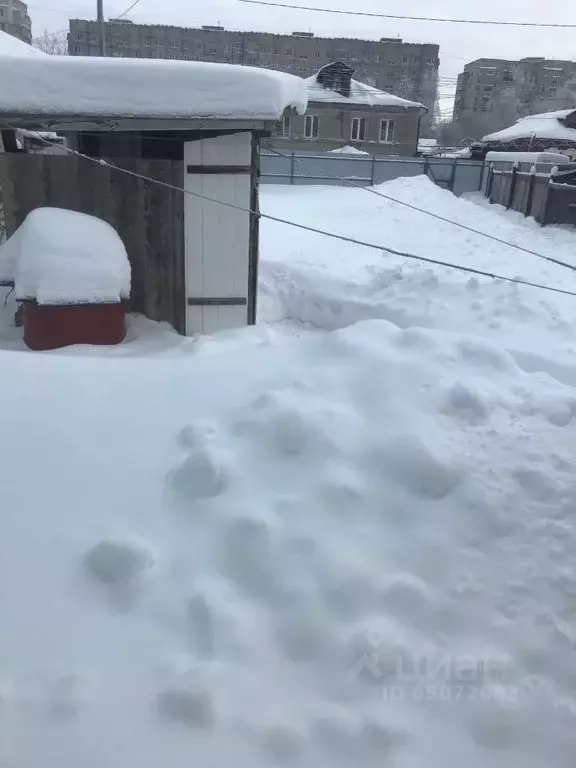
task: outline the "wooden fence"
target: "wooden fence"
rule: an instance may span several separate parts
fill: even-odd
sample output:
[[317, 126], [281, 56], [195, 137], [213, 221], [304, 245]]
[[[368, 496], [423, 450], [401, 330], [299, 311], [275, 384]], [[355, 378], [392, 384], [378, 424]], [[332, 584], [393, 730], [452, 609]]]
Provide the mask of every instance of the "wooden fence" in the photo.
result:
[[[130, 310], [142, 313], [153, 320], [170, 322], [179, 332], [185, 332], [184, 202], [183, 193], [119, 172], [108, 166], [97, 164], [76, 156], [2, 154], [0, 158], [0, 193], [3, 203], [7, 235], [12, 234], [31, 210], [41, 206], [55, 206], [94, 215], [106, 221], [116, 229], [126, 246], [132, 269], [132, 286]], [[183, 188], [184, 164], [170, 160], [116, 159], [109, 161], [124, 169]]]
[[485, 194], [491, 202], [503, 205], [508, 209], [513, 209], [533, 218], [543, 226], [554, 223], [576, 225], [576, 190], [574, 169], [552, 176], [549, 167], [547, 172], [532, 173], [529, 169], [521, 170], [517, 168], [505, 169], [490, 168]]

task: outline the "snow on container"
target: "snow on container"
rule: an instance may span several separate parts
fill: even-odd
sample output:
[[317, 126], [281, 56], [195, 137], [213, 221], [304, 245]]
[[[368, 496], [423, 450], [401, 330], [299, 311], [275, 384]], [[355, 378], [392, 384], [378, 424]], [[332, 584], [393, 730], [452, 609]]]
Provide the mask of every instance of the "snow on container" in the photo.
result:
[[486, 162], [503, 163], [529, 163], [534, 164], [538, 163], [561, 164], [568, 164], [572, 162], [569, 157], [565, 155], [553, 152], [505, 152], [491, 151], [486, 154]]
[[130, 296], [130, 267], [124, 243], [112, 227], [98, 218], [69, 210], [45, 207], [33, 210], [14, 234], [0, 249], [0, 280], [13, 282], [16, 299], [24, 304], [24, 340], [31, 349], [53, 349], [74, 344], [117, 344], [123, 340], [125, 333], [125, 314], [122, 300]]

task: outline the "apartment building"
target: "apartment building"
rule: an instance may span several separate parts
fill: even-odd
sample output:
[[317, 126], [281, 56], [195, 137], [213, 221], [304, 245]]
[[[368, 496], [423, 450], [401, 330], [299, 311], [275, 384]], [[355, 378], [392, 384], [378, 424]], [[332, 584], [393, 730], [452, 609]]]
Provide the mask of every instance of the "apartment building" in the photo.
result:
[[29, 44], [32, 42], [31, 20], [26, 3], [21, 0], [0, 0], [0, 30]]
[[[407, 43], [395, 38], [383, 38], [378, 41], [341, 38], [319, 38], [310, 32], [295, 32], [290, 35], [280, 35], [268, 33], [233, 31], [220, 26], [205, 26], [198, 29], [133, 23], [127, 20], [111, 20], [105, 24], [107, 56], [180, 59], [199, 61], [223, 62], [276, 69], [304, 77], [312, 76], [323, 66], [333, 61], [343, 61], [354, 68], [355, 78], [367, 84], [425, 104], [432, 111], [436, 95], [439, 60], [439, 45]], [[70, 55], [99, 55], [99, 29], [96, 21], [71, 19], [68, 38]]]
[[569, 103], [572, 99], [571, 91], [576, 75], [576, 63], [571, 61], [551, 60], [538, 57], [530, 57], [517, 61], [512, 61], [501, 59], [480, 59], [467, 64], [458, 78], [454, 109], [454, 118], [458, 120], [470, 119], [486, 113], [492, 113], [510, 107], [514, 113], [511, 117], [520, 117], [534, 112], [565, 108], [576, 105]]

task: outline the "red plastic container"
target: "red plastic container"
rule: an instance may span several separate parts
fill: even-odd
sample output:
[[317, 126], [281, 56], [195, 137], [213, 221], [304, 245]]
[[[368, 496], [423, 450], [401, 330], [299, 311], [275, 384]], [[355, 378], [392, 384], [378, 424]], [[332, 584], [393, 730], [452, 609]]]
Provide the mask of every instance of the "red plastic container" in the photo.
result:
[[125, 308], [122, 303], [106, 304], [62, 305], [40, 305], [33, 301], [25, 301], [23, 314], [24, 340], [29, 348], [35, 350], [50, 350], [76, 344], [101, 345], [117, 345], [124, 339], [126, 332]]

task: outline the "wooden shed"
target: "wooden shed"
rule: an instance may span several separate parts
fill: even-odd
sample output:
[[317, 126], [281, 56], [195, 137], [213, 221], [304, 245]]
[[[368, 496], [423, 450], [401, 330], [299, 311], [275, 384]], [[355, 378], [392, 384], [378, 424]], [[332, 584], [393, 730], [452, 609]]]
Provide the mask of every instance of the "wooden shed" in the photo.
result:
[[175, 61], [64, 57], [52, 57], [0, 60], [13, 74], [0, 82], [0, 128], [59, 132], [67, 137], [68, 155], [0, 153], [0, 186], [9, 236], [32, 210], [40, 206], [67, 208], [100, 217], [115, 228], [126, 246], [132, 269], [132, 291], [130, 308], [155, 320], [168, 321], [182, 334], [208, 333], [255, 323], [258, 262], [258, 175], [260, 142], [286, 114], [304, 114], [307, 99], [305, 83], [299, 78], [262, 69], [230, 65]]

